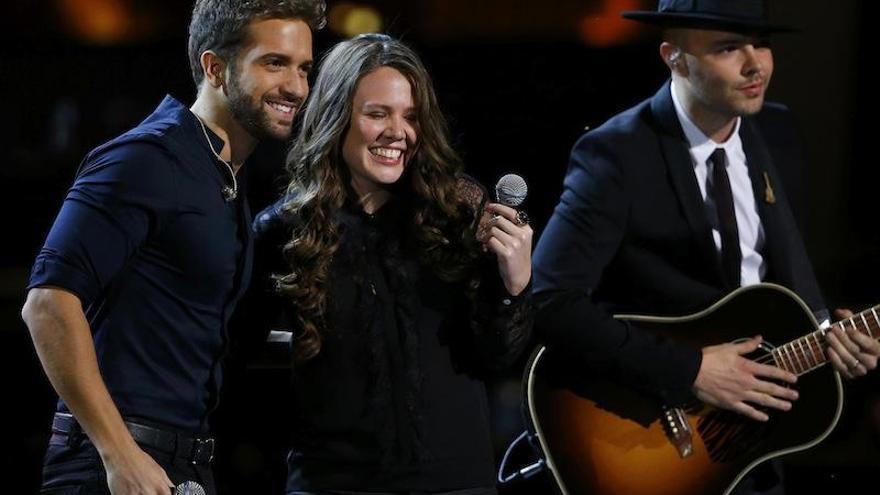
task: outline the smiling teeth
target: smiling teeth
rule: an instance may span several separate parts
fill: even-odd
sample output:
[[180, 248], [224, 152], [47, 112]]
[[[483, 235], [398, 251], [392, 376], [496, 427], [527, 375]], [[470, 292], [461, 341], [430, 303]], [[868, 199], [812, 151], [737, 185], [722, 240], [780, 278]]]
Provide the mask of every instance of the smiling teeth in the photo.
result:
[[384, 157], [388, 158], [395, 159], [399, 158], [402, 152], [402, 151], [398, 149], [384, 148], [375, 148], [370, 150], [373, 154]]
[[268, 104], [277, 110], [278, 110], [285, 113], [290, 113], [293, 111], [293, 107], [291, 106], [273, 102], [269, 102]]

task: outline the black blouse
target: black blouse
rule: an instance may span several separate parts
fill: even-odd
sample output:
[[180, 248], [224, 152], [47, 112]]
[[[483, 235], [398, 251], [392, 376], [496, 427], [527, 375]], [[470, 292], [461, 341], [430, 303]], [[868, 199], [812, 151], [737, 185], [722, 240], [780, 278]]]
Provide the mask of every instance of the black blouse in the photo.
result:
[[487, 373], [508, 366], [520, 355], [528, 343], [532, 322], [530, 289], [515, 298], [506, 293], [493, 255], [480, 260], [481, 283], [475, 297], [467, 297], [464, 283], [443, 282], [427, 267], [421, 265], [406, 241], [406, 216], [393, 200], [370, 216], [357, 207], [346, 208], [339, 215], [340, 246], [331, 264], [328, 305], [330, 309], [321, 352], [305, 364], [296, 366], [293, 373], [294, 415], [292, 450], [289, 457], [288, 490], [330, 489], [376, 491], [435, 491], [494, 485], [494, 460], [492, 451], [486, 391], [482, 380]]

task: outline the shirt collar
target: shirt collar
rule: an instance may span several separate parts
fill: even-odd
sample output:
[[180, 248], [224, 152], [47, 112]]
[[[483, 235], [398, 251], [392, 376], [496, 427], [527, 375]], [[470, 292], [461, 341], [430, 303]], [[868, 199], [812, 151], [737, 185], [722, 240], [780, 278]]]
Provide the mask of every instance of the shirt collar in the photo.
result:
[[689, 150], [694, 161], [694, 166], [704, 165], [713, 151], [717, 148], [723, 148], [729, 159], [737, 156], [745, 162], [745, 155], [742, 146], [742, 141], [739, 134], [742, 118], [737, 117], [733, 132], [728, 140], [723, 143], [717, 143], [704, 134], [685, 111], [677, 96], [675, 80], [673, 78], [670, 88], [673, 104], [689, 146]]
[[206, 125], [203, 132], [200, 119], [187, 107], [171, 95], [166, 95], [149, 120], [166, 120], [181, 122], [188, 133], [192, 134], [195, 141], [208, 153], [213, 156], [205, 136], [206, 133], [214, 149], [220, 151], [225, 145], [225, 141], [215, 133]]

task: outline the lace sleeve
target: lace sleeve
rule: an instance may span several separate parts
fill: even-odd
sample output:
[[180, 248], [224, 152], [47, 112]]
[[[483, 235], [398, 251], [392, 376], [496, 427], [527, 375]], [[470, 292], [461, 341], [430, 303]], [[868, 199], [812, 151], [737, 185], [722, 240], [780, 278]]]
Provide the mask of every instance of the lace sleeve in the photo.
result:
[[[481, 276], [480, 286], [473, 302], [470, 325], [478, 352], [484, 367], [489, 370], [498, 371], [512, 365], [528, 346], [530, 340], [534, 317], [530, 286], [517, 296], [508, 294], [501, 280], [494, 257], [488, 257], [480, 260]], [[474, 228], [477, 239], [481, 241], [486, 238], [493, 215], [484, 208], [490, 197], [485, 188], [473, 178], [463, 174], [458, 177], [457, 189], [462, 198], [474, 213]]]
[[465, 174], [459, 174], [457, 181], [457, 190], [464, 203], [468, 205], [473, 213], [475, 221], [471, 226], [475, 231], [477, 240], [482, 241], [486, 238], [491, 218], [491, 214], [485, 210], [485, 206], [489, 199], [488, 193], [484, 186], [471, 177]]
[[470, 325], [481, 360], [485, 368], [492, 371], [500, 371], [512, 365], [527, 348], [530, 342], [534, 320], [534, 310], [530, 284], [523, 292], [516, 296], [512, 296], [507, 293], [497, 274], [497, 266], [491, 266], [492, 271], [484, 270], [484, 276], [474, 304]]

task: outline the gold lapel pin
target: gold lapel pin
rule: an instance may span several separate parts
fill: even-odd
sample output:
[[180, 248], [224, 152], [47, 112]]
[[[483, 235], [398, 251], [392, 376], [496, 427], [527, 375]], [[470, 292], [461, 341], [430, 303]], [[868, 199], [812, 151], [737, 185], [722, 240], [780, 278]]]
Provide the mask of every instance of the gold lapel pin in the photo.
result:
[[776, 204], [776, 198], [768, 173], [764, 170], [763, 175], [765, 186], [765, 202], [769, 204]]

